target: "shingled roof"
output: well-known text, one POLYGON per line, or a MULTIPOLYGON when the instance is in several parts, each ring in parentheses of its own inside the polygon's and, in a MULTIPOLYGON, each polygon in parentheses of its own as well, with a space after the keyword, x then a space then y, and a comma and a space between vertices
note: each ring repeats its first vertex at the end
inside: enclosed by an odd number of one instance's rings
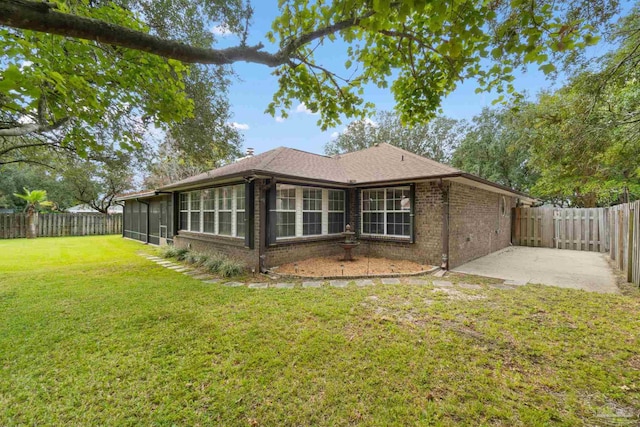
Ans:
POLYGON ((522 195, 527 196, 502 185, 491 182, 449 166, 382 142, 366 149, 333 156, 324 156, 284 147, 280 147, 254 156, 244 158, 234 163, 161 187, 159 190, 185 189, 212 182, 239 177, 259 175, 327 183, 346 186, 375 184, 389 182, 399 182, 420 179, 451 178, 475 181, 487 186, 522 195))
POLYGON ((451 167, 387 144, 377 144, 376 146, 350 153, 333 156, 324 156, 284 147, 280 147, 192 177, 165 186, 160 189, 165 190, 241 175, 260 174, 291 177, 342 184, 361 184, 382 181, 392 181, 413 178, 425 178, 460 173, 457 169, 451 167))

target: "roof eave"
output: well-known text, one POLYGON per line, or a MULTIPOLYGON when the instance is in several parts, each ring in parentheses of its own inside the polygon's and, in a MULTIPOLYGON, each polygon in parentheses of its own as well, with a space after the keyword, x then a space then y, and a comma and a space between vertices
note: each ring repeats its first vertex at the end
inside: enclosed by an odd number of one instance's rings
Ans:
POLYGON ((119 196, 118 196, 113 200, 117 201, 121 201, 137 199, 141 199, 153 197, 157 196, 160 192, 157 190, 152 190, 154 191, 141 192, 143 193, 126 194, 119 196))

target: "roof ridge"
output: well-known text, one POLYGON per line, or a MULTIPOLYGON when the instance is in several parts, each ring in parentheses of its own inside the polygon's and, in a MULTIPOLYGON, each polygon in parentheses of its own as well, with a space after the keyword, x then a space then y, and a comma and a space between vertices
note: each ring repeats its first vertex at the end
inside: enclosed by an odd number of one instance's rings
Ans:
POLYGON ((331 159, 334 157, 332 156, 320 154, 315 153, 303 150, 297 148, 287 147, 281 147, 279 148, 283 148, 287 150, 295 151, 303 153, 326 158, 331 159))
POLYGON ((452 169, 458 172, 463 172, 458 169, 446 164, 439 162, 428 157, 424 156, 418 154, 404 149, 385 142, 381 143, 379 143, 389 147, 390 147, 394 149, 418 158, 419 160, 426 161, 433 163, 439 166, 444 166, 444 167, 452 169))
POLYGON ((265 159, 260 162, 255 169, 262 170, 266 170, 266 168, 269 164, 275 160, 282 151, 286 149, 286 147, 281 146, 275 148, 264 153, 262 154, 268 154, 271 150, 271 154, 269 156, 265 156, 265 159))

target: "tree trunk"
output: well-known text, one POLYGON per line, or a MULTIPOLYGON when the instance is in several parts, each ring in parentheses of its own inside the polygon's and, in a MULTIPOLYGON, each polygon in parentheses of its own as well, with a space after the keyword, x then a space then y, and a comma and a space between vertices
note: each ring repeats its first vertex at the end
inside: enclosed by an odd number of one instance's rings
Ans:
POLYGON ((38 213, 33 210, 29 210, 27 213, 27 238, 36 238, 38 233, 37 234, 37 229, 38 213))

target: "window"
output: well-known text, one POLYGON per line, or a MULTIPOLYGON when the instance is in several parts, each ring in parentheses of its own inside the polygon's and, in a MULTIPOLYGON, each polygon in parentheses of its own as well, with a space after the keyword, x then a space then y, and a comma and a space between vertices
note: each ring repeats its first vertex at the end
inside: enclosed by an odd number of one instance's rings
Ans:
POLYGON ((303 235, 322 235, 322 189, 303 188, 303 235))
POLYGON ((200 231, 200 222, 201 214, 200 210, 201 202, 201 191, 194 191, 190 193, 190 219, 189 230, 194 231, 200 231))
POLYGON ((292 237, 296 236, 296 188, 292 186, 277 184, 276 195, 276 237, 292 237))
POLYGON ((384 234, 384 206, 385 190, 362 190, 362 234, 384 234))
POLYGON ((203 225, 203 232, 208 233, 215 234, 215 189, 207 189, 202 191, 202 203, 203 225))
POLYGON ((342 233, 345 228, 345 195, 344 191, 334 190, 328 190, 328 233, 333 234, 342 233))
POLYGON ((182 193, 179 195, 180 217, 180 229, 185 230, 189 230, 189 193, 182 193))
POLYGON ((276 207, 275 211, 276 223, 276 238, 283 238, 313 236, 317 236, 340 233, 344 231, 345 219, 345 191, 308 187, 296 186, 284 184, 277 184, 276 191, 276 207))
POLYGON ((218 234, 232 236, 232 199, 233 187, 222 187, 218 189, 218 221, 219 227, 218 234))
POLYGON ((383 189, 365 190, 362 191, 362 233, 364 234, 409 237, 411 232, 410 227, 410 209, 411 205, 409 188, 405 187, 383 189))
POLYGON ((235 187, 236 213, 236 237, 245 237, 245 202, 246 204, 245 195, 245 189, 244 185, 239 185, 235 187))
POLYGON ((245 196, 244 185, 235 185, 181 193, 179 197, 180 217, 180 229, 182 230, 238 237, 243 237, 245 233, 245 196))

